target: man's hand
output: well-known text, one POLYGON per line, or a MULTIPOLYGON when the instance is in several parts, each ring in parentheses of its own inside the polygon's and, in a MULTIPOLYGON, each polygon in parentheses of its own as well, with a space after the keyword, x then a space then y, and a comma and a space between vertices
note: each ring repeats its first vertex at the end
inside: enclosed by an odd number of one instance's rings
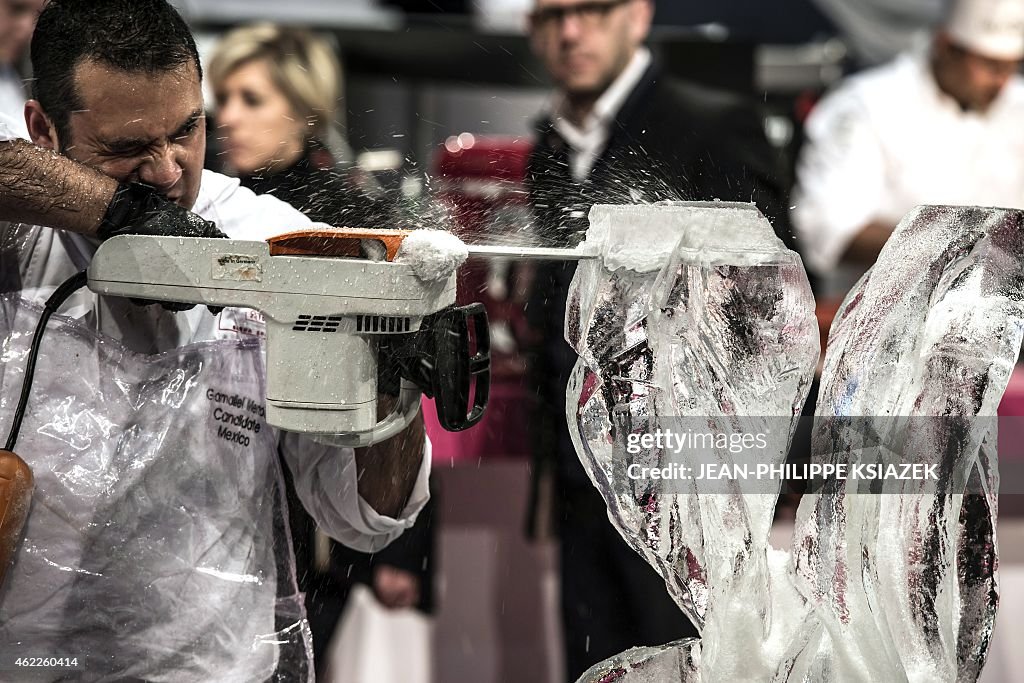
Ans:
POLYGON ((104 240, 115 236, 131 234, 161 236, 227 238, 214 224, 164 198, 152 187, 138 183, 119 183, 97 230, 97 236, 104 240))
MULTIPOLYGON (((189 237, 228 238, 213 222, 205 220, 198 215, 179 206, 157 193, 155 189, 147 185, 136 183, 119 183, 97 230, 97 237, 104 240, 121 235, 143 235, 189 237)), ((133 303, 142 306, 158 304, 167 310, 179 312, 192 309, 196 304, 164 301, 159 302, 142 299, 132 299, 133 303)), ((208 307, 213 316, 221 312, 222 307, 208 307)))
MULTIPOLYGON (((425 439, 425 428, 421 411, 404 431, 388 440, 366 448, 354 450, 358 474, 358 491, 360 496, 381 515, 393 518, 399 517, 407 503, 418 475, 423 458, 425 439)), ((378 419, 386 418, 398 399, 384 395, 378 395, 378 419)))
POLYGON ((384 606, 389 609, 412 608, 420 601, 420 582, 417 576, 408 571, 387 565, 379 565, 374 569, 373 578, 373 590, 378 601, 384 606))

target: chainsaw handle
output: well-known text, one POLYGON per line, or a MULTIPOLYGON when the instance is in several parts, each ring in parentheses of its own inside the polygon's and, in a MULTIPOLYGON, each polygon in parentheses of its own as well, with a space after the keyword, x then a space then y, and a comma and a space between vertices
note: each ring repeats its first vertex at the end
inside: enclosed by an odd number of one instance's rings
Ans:
POLYGON ((421 402, 421 393, 418 387, 406 380, 402 380, 401 388, 396 406, 388 416, 381 420, 370 430, 345 434, 310 434, 312 440, 329 445, 356 448, 364 448, 391 438, 406 429, 419 413, 421 402))
POLYGON ((490 339, 488 318, 485 307, 480 303, 473 303, 463 307, 452 309, 447 326, 441 328, 436 339, 438 359, 435 365, 433 381, 435 396, 437 400, 439 422, 447 431, 462 431, 478 423, 484 414, 489 400, 490 376, 490 339), (469 330, 470 322, 473 326, 476 351, 470 355, 469 330))

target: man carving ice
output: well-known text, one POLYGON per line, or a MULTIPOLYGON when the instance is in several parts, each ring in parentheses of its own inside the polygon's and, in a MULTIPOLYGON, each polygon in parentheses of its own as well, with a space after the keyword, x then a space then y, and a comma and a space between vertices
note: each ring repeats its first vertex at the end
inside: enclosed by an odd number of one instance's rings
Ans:
MULTIPOLYGON (((39 451, 22 453, 36 472, 37 486, 25 541, 0 596, 0 649, 6 661, 20 655, 77 655, 86 679, 209 680, 264 680, 273 675, 301 678, 305 662, 280 659, 275 644, 303 631, 301 611, 284 624, 294 632, 275 634, 275 592, 274 555, 267 524, 275 523, 277 432, 251 425, 245 432, 250 444, 218 438, 212 411, 232 409, 214 398, 228 396, 242 405, 260 397, 263 369, 258 347, 244 339, 255 323, 229 309, 216 317, 202 307, 176 314, 161 307, 86 295, 73 300, 70 312, 80 323, 53 333, 39 369, 66 367, 69 388, 90 377, 116 395, 68 394, 68 405, 90 419, 91 431, 45 430, 30 435, 39 451), (68 547, 80 548, 82 556, 63 564, 54 557, 68 547), (108 437, 98 438, 111 414, 141 423, 110 424, 108 437), (68 542, 44 537, 63 532, 73 537, 68 542), (70 350, 83 352, 77 373, 70 350)), ((31 49, 35 83, 24 115, 32 142, 16 139, 11 121, 0 119, 0 289, 36 301, 73 273, 86 267, 100 240, 129 233, 257 239, 308 225, 310 220, 278 200, 240 188, 237 181, 202 170, 205 135, 199 58, 186 24, 164 0, 52 0, 41 14, 31 49)), ((381 548, 410 526, 428 497, 429 451, 418 419, 406 434, 366 450, 328 449, 284 433, 279 443, 303 503, 328 534, 365 552, 381 548)), ((18 308, 6 299, 7 322, 24 322, 18 308)), ((17 384, 0 368, 4 394, 17 384)), ((59 376, 38 392, 61 391, 59 376)), ((263 420, 258 409, 244 418, 263 420)))

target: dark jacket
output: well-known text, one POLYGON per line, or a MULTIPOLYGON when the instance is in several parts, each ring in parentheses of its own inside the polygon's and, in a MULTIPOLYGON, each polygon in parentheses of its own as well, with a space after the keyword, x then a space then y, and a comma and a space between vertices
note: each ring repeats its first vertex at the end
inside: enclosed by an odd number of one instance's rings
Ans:
POLYGON ((665 78, 656 65, 652 65, 626 100, 612 125, 607 145, 584 183, 575 183, 568 166, 568 148, 547 117, 537 125, 537 144, 528 166, 527 183, 541 234, 552 244, 571 244, 580 239, 587 226, 587 210, 595 203, 643 203, 661 200, 707 200, 754 201, 789 246, 793 244, 787 216, 785 166, 781 154, 768 144, 759 111, 737 96, 665 78))
MULTIPOLYGON (((575 182, 569 169, 567 145, 546 117, 537 126, 537 144, 528 166, 527 182, 539 233, 552 246, 572 246, 581 240, 586 230, 588 209, 595 203, 637 203, 664 200, 693 200, 754 201, 775 227, 778 235, 792 248, 794 243, 787 218, 783 156, 767 143, 759 111, 737 96, 669 79, 653 64, 627 99, 611 127, 608 143, 585 182, 575 182)), ((575 265, 554 263, 540 268, 528 310, 539 341, 534 352, 531 375, 537 395, 537 438, 535 444, 535 479, 554 472, 558 486, 590 486, 572 446, 564 413, 566 383, 577 358, 562 336, 566 300, 575 265)))
POLYGON ((293 166, 277 172, 240 176, 241 184, 259 194, 270 194, 290 204, 315 221, 338 227, 383 228, 392 228, 389 207, 380 199, 369 196, 359 185, 355 172, 344 172, 335 168, 333 159, 327 150, 313 143, 293 166))

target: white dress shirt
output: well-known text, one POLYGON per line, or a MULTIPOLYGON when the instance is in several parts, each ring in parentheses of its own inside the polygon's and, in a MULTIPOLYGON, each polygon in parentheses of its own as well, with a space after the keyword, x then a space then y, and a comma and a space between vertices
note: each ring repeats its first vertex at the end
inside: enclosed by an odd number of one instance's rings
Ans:
POLYGON ((551 110, 552 125, 569 146, 570 171, 577 182, 582 182, 589 174, 608 142, 611 126, 617 114, 630 94, 637 85, 651 62, 651 53, 646 47, 640 47, 627 66, 597 100, 592 110, 579 127, 566 117, 567 105, 564 93, 555 94, 551 110))
POLYGON ((28 133, 24 121, 24 107, 26 100, 23 82, 19 74, 11 66, 0 65, 0 113, 9 117, 8 124, 19 137, 28 138, 28 133))

